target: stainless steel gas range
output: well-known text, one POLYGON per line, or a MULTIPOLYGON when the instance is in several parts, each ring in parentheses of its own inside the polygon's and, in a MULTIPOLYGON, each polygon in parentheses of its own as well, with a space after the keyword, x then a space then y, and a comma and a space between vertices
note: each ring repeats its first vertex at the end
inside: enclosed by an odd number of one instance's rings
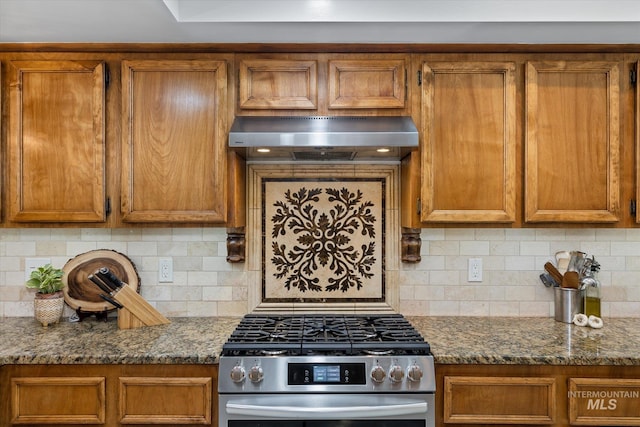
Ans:
POLYGON ((433 359, 429 345, 404 317, 398 314, 368 315, 338 315, 316 314, 283 315, 250 314, 244 317, 223 347, 219 368, 219 427, 365 427, 435 427, 434 403, 435 383, 433 359))

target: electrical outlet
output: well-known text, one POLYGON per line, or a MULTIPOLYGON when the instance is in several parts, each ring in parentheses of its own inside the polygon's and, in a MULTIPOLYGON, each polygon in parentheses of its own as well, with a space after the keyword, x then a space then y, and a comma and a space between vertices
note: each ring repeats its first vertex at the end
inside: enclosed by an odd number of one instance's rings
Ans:
POLYGON ((172 258, 159 258, 159 282, 164 282, 165 283, 169 282, 173 282, 173 263, 172 258))
POLYGON ((51 262, 50 258, 25 258, 25 281, 30 279, 31 272, 41 266, 52 263, 51 262))
POLYGON ((482 282, 482 258, 469 258, 468 263, 468 282, 482 282))

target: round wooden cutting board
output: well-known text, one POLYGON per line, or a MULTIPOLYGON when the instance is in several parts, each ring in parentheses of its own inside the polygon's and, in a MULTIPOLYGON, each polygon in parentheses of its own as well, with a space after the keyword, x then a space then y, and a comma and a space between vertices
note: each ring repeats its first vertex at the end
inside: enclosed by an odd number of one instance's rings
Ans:
POLYGON ((137 292, 139 291, 140 280, 133 262, 126 256, 113 250, 102 249, 86 252, 71 259, 63 266, 63 282, 65 286, 63 290, 65 301, 72 309, 87 313, 103 312, 115 309, 114 305, 103 300, 98 294, 106 294, 87 277, 102 267, 107 267, 117 277, 137 292))

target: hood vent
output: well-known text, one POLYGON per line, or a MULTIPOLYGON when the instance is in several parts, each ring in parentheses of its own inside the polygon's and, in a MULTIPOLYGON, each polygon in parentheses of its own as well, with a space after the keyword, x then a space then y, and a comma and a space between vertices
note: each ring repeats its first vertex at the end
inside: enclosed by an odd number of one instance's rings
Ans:
POLYGON ((239 150, 249 160, 336 161, 371 160, 399 160, 413 149, 418 147, 418 133, 415 125, 410 117, 279 117, 236 117, 229 134, 229 147, 239 150))

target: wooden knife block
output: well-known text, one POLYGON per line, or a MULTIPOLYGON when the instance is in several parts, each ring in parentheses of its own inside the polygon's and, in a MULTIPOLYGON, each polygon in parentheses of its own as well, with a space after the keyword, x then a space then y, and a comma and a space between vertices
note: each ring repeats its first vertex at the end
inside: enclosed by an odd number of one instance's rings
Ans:
POLYGON ((127 284, 123 284, 123 286, 111 296, 124 307, 118 310, 118 329, 129 329, 147 326, 166 324, 171 322, 160 313, 127 284))

